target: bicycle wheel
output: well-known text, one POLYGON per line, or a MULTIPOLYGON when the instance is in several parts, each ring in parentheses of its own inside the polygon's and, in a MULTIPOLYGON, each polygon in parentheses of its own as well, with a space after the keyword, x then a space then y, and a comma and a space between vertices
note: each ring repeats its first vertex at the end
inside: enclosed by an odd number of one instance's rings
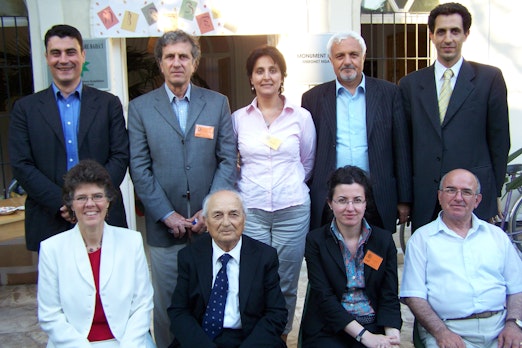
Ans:
POLYGON ((509 222, 508 226, 507 233, 509 237, 516 246, 521 253, 522 251, 522 197, 519 197, 515 203, 510 211, 509 216, 509 222))

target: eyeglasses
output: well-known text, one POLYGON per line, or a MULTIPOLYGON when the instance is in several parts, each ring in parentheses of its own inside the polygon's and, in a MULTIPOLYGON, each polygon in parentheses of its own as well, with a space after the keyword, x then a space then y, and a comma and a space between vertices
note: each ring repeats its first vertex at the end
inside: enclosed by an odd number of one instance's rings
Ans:
POLYGON ((354 207, 358 207, 363 205, 363 204, 367 202, 363 199, 359 197, 349 200, 345 198, 340 198, 337 200, 332 199, 333 202, 338 205, 342 206, 346 206, 351 203, 354 207))
POLYGON ((470 189, 461 189, 461 190, 451 187, 447 187, 441 190, 441 191, 450 196, 455 196, 460 192, 463 198, 470 198, 476 195, 477 194, 470 189))
POLYGON ((93 202, 100 202, 105 198, 105 194, 101 193, 96 193, 91 196, 83 195, 78 196, 74 198, 74 202, 75 201, 79 203, 87 203, 90 198, 93 202))

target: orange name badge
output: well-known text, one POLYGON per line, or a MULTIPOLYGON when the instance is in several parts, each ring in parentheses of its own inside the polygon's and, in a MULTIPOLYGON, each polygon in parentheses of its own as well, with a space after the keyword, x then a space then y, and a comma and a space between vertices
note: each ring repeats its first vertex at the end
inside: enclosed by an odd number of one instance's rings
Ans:
POLYGON ((214 139, 214 127, 212 126, 208 126, 196 124, 195 129, 195 137, 205 138, 210 139, 214 139))
POLYGON ((378 270, 383 260, 383 258, 373 252, 369 250, 368 250, 363 260, 364 263, 370 267, 376 270, 378 270))

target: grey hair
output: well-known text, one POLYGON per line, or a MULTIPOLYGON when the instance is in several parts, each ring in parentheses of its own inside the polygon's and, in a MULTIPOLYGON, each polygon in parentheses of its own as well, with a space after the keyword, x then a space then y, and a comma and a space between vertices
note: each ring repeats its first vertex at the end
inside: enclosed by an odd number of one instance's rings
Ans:
POLYGON ((211 197, 215 194, 219 192, 229 192, 236 196, 240 203, 243 214, 246 215, 246 210, 244 201, 241 196, 237 191, 233 190, 220 190, 209 193, 205 198, 204 197, 202 208, 202 216, 206 218, 208 213, 208 203, 211 197))
POLYGON ((367 48, 364 38, 358 33, 354 31, 350 31, 348 32, 340 32, 333 35, 329 40, 326 47, 329 57, 331 57, 331 50, 334 43, 339 43, 343 40, 347 39, 348 38, 352 38, 356 40, 360 45, 362 50, 363 56, 366 54, 367 48))
POLYGON ((199 62, 201 55, 201 51, 198 38, 192 36, 181 30, 177 30, 175 31, 170 31, 166 32, 157 40, 154 51, 155 58, 157 63, 160 64, 161 60, 162 60, 163 48, 168 45, 173 44, 180 42, 186 42, 190 43, 192 47, 191 52, 193 59, 195 65, 197 66, 199 62))
MULTIPOLYGON (((480 194, 481 192, 481 186, 480 182, 478 178, 475 174, 470 171, 466 170, 467 171, 474 176, 475 179, 477 184, 477 189, 475 193, 476 194, 480 194)), ((453 170, 444 175, 441 179, 439 185, 439 190, 443 190, 444 189, 443 184, 448 174, 450 174, 453 170)))

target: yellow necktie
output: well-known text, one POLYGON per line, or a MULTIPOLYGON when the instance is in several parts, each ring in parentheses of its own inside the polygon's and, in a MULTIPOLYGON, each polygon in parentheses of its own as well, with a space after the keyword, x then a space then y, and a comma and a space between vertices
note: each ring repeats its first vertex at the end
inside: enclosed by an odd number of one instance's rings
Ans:
POLYGON ((440 92, 438 106, 439 104, 439 112, 441 125, 443 123, 444 119, 448 106, 452 91, 451 84, 451 78, 453 75, 453 71, 450 69, 446 69, 444 73, 444 80, 440 92))

